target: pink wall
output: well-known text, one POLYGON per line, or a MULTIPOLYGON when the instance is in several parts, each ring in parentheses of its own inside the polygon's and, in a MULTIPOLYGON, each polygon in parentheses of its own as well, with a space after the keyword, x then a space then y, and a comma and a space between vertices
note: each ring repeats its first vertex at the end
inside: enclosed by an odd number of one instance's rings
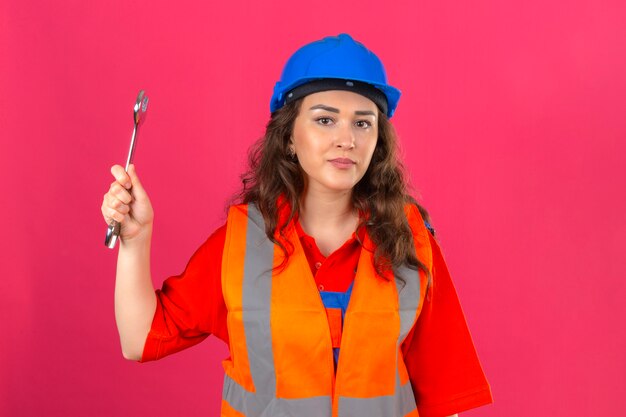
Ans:
POLYGON ((462 414, 470 416, 580 416, 621 415, 626 412, 625 262, 626 154, 626 9, 622 1, 558 1, 398 2, 392 6, 373 1, 312 3, 295 6, 293 2, 154 3, 145 1, 57 2, 7 0, 0 4, 0 168, 3 229, 1 259, 0 415, 5 416, 217 415, 221 388, 221 361, 227 350, 215 339, 154 363, 140 364, 123 360, 114 319, 113 298, 116 254, 102 245, 106 228, 99 209, 111 180, 110 165, 124 163, 131 131, 131 110, 138 88, 145 88, 151 100, 147 122, 140 136, 136 156, 137 169, 156 211, 152 272, 157 287, 167 277, 182 272, 190 255, 223 220, 223 202, 236 189, 248 146, 262 133, 268 117, 270 93, 285 60, 298 46, 323 36, 348 32, 376 52, 386 64, 390 81, 404 92, 393 120, 401 137, 407 166, 437 229, 480 356, 494 394, 495 404, 462 414))

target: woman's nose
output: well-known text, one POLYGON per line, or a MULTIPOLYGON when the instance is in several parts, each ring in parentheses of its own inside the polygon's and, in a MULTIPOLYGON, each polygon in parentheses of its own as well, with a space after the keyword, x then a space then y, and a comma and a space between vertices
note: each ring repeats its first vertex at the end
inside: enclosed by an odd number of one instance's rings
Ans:
POLYGON ((352 149, 355 145, 355 136, 352 127, 349 123, 346 123, 337 130, 336 145, 337 147, 341 148, 352 149))

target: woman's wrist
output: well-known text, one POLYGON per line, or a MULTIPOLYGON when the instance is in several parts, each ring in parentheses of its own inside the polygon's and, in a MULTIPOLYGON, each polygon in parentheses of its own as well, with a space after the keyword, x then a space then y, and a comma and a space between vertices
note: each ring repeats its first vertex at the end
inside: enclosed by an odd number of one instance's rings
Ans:
POLYGON ((120 247, 124 246, 125 247, 130 248, 145 247, 150 245, 152 236, 153 225, 149 224, 144 227, 141 232, 132 238, 120 239, 120 247))

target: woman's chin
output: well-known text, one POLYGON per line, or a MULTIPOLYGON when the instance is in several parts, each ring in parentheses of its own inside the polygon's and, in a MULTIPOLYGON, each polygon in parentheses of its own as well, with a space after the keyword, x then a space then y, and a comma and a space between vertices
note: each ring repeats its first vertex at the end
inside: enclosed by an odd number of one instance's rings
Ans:
POLYGON ((329 191, 340 193, 345 192, 350 192, 356 184, 357 183, 351 182, 330 182, 322 185, 329 191))
POLYGON ((307 178, 309 185, 308 189, 313 188, 329 192, 341 193, 350 192, 358 182, 358 179, 353 176, 338 175, 340 176, 333 175, 326 177, 313 179, 312 177, 307 178))

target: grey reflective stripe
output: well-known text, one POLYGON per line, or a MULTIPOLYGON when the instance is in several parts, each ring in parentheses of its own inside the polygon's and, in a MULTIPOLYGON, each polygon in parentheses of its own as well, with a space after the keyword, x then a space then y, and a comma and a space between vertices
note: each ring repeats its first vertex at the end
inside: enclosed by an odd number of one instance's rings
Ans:
MULTIPOLYGON (((412 328, 416 318, 420 297, 420 278, 419 271, 403 266, 394 271, 394 274, 399 301, 400 329, 400 334, 397 342, 396 351, 397 356, 400 349, 401 344, 412 328), (399 279, 399 276, 403 278, 404 282, 399 279)), ((396 412, 399 417, 404 416, 416 408, 416 403, 411 384, 409 379, 404 385, 401 385, 398 367, 398 362, 396 362, 396 388, 395 392, 396 404, 396 412)))
MULTIPOLYGON (((410 380, 401 386, 397 362, 399 358, 396 358, 396 379, 394 395, 365 398, 339 397, 339 417, 377 417, 382 416, 401 417, 416 409, 416 404, 410 380)), ((408 334, 415 320, 420 297, 419 271, 403 266, 394 271, 395 282, 399 299, 400 333, 396 345, 396 356, 399 350, 401 343, 408 334), (398 277, 403 277, 403 283, 398 277)))
POLYGON ((399 296, 400 332, 397 344, 399 349, 401 343, 408 334, 413 325, 416 316, 420 298, 420 282, 419 271, 404 266, 394 270, 394 275, 396 284, 397 292, 399 296), (404 284, 398 277, 403 277, 404 284))
POLYGON ((246 251, 244 263, 244 271, 242 295, 243 316, 244 329, 250 370, 257 395, 275 397, 276 381, 274 362, 271 342, 272 338, 270 326, 270 307, 274 245, 266 236, 263 216, 254 204, 248 204, 248 217, 246 237, 246 251))
POLYGON ((415 402, 410 382, 409 381, 401 387, 397 382, 396 389, 394 395, 382 396, 366 398, 339 397, 339 417, 378 417, 382 416, 391 417, 403 417, 416 408, 415 402))
POLYGON ((331 398, 328 396, 322 396, 299 399, 287 399, 250 393, 244 389, 227 375, 225 374, 223 394, 223 399, 227 401, 233 409, 249 417, 318 417, 331 416, 331 398))

